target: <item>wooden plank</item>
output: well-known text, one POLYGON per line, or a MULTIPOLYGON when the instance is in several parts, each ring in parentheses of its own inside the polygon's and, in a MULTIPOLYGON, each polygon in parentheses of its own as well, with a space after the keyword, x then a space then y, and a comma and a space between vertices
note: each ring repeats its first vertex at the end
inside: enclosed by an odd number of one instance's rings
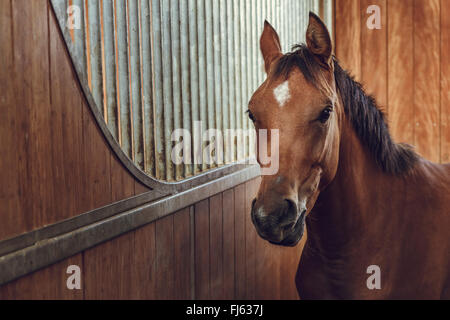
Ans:
POLYGON ((171 215, 155 222, 156 238, 156 291, 157 295, 156 299, 173 299, 177 288, 175 284, 174 269, 175 271, 174 258, 174 217, 171 215))
POLYGON ((30 115, 32 107, 31 100, 31 83, 30 70, 27 72, 25 64, 25 59, 30 61, 30 58, 26 55, 31 49, 31 41, 29 32, 22 34, 25 29, 30 31, 32 14, 31 10, 22 10, 25 2, 11 2, 13 39, 14 43, 14 71, 13 84, 15 92, 15 103, 17 106, 15 115, 16 123, 15 131, 16 135, 17 165, 19 189, 19 195, 28 195, 22 198, 19 203, 20 207, 18 211, 16 227, 11 227, 11 230, 22 232, 32 230, 34 221, 30 218, 33 214, 33 207, 32 178, 31 165, 28 159, 31 150, 30 139, 29 139, 31 123, 30 115), (18 18, 25 19, 20 23, 18 18))
MULTIPOLYGON (((88 275, 86 278, 86 299, 128 299, 134 295, 140 296, 141 291, 133 288, 136 270, 139 259, 136 260, 134 245, 135 245, 134 232, 132 231, 98 246, 84 252, 85 266, 86 264, 88 275)), ((107 163, 110 170, 103 179, 107 182, 111 181, 109 200, 107 195, 103 195, 105 200, 109 202, 116 202, 134 195, 135 187, 134 180, 124 169, 115 156, 109 152, 110 162, 107 163)), ((96 206, 95 198, 90 206, 96 206)), ((107 188, 107 184, 103 183, 103 187, 107 188)), ((107 150, 106 146, 102 148, 107 150)), ((99 173, 91 171, 95 174, 99 173)))
POLYGON ((0 97, 0 103, 2 106, 2 115, 0 118, 0 155, 0 171, 2 175, 2 180, 9 183, 0 183, 0 206, 3 208, 0 215, 1 222, 0 227, 0 239, 4 239, 11 236, 18 234, 26 230, 24 223, 23 213, 21 209, 19 194, 19 172, 17 166, 19 163, 18 153, 23 147, 19 145, 20 141, 16 133, 19 120, 16 115, 17 111, 15 104, 16 95, 14 90, 16 82, 15 83, 12 19, 12 10, 10 1, 0 1, 0 44, 0 64, 2 67, 0 70, 0 87, 3 91, 0 97))
POLYGON ((112 192, 111 187, 111 153, 107 146, 102 134, 96 123, 94 118, 86 101, 83 99, 82 103, 83 111, 83 127, 82 125, 84 153, 82 161, 83 161, 82 169, 83 173, 83 185, 87 187, 82 194, 83 212, 109 204, 111 201, 112 192))
POLYGON ((440 4, 439 0, 416 0, 414 3, 414 64, 415 68, 414 87, 414 104, 416 128, 415 129, 415 142, 418 152, 431 161, 440 162, 440 125, 439 121, 440 101, 440 14, 440 4))
POLYGON ((139 195, 147 192, 151 190, 149 188, 145 186, 141 183, 136 180, 135 181, 135 195, 139 195))
MULTIPOLYGON (((33 1, 31 5, 29 1, 21 2, 21 6, 22 10, 31 10, 31 29, 20 28, 18 36, 22 36, 26 33, 31 33, 31 50, 25 53, 25 64, 27 61, 27 56, 31 61, 31 69, 26 65, 27 70, 23 76, 31 78, 31 92, 30 100, 32 107, 30 115, 31 119, 30 125, 31 151, 27 159, 31 163, 33 202, 33 228, 37 228, 50 223, 55 222, 54 192, 54 182, 52 176, 53 161, 52 160, 52 150, 49 142, 51 123, 51 119, 49 116, 51 112, 51 108, 49 80, 50 75, 49 56, 49 50, 48 17, 50 8, 48 1, 43 0, 39 1, 33 1)), ((23 22, 22 11, 15 13, 14 19, 20 26, 23 22)), ((19 62, 15 59, 15 63, 19 62)))
POLYGON ((245 184, 234 187, 234 195, 235 203, 234 201, 235 219, 235 298, 239 300, 245 299, 246 295, 246 261, 245 238, 245 184))
POLYGON ((335 3, 336 8, 335 15, 335 30, 336 55, 342 66, 350 71, 359 82, 361 79, 361 34, 360 11, 360 0, 336 0, 335 3))
POLYGON ((26 1, 12 1, 14 52, 14 79, 16 115, 16 125, 18 161, 17 165, 19 173, 19 194, 26 195, 20 203, 23 215, 18 222, 17 230, 24 232, 43 225, 45 221, 44 212, 48 213, 48 217, 53 214, 53 186, 51 180, 51 160, 50 145, 46 139, 49 135, 50 126, 48 114, 50 113, 49 86, 48 26, 47 5, 44 1, 37 1, 30 3, 26 1))
POLYGON ((228 232, 223 228, 223 201, 222 194, 220 193, 210 198, 210 208, 209 206, 210 214, 210 260, 210 289, 211 299, 223 299, 224 294, 223 263, 224 263, 223 256, 223 236, 224 232, 228 232))
POLYGON ((450 162, 450 54, 449 56, 450 48, 450 0, 441 0, 440 12, 441 26, 440 25, 441 39, 440 45, 441 59, 440 63, 441 71, 441 101, 440 103, 441 107, 440 111, 441 119, 441 130, 440 134, 441 140, 441 162, 445 163, 450 162))
POLYGON ((111 165, 110 169, 111 183, 111 200, 114 202, 124 199, 129 198, 135 195, 135 180, 124 168, 114 153, 111 152, 111 165))
POLYGON ((255 287, 256 261, 256 238, 257 236, 255 228, 252 222, 250 213, 251 209, 251 204, 256 195, 260 184, 258 178, 253 180, 249 181, 245 184, 245 210, 244 214, 245 228, 245 239, 246 261, 246 299, 255 299, 255 287))
POLYGON ((223 267, 223 289, 224 299, 234 299, 235 287, 235 245, 234 241, 235 231, 234 198, 234 193, 233 188, 224 192, 223 193, 223 267))
POLYGON ((388 87, 388 94, 389 122, 391 134, 396 141, 414 144, 414 76, 415 78, 414 66, 414 25, 413 0, 406 0, 402 1, 388 1, 388 35, 387 39, 388 43, 388 73, 387 77, 388 87))
POLYGON ((156 244, 155 223, 153 223, 138 229, 134 233, 134 266, 132 277, 133 287, 131 299, 140 299, 153 300, 158 297, 158 293, 156 290, 156 244))
POLYGON ((361 80, 367 93, 372 94, 376 99, 379 107, 387 112, 387 66, 388 62, 387 55, 387 0, 360 0, 361 12, 361 80), (370 29, 366 26, 368 17, 367 8, 372 5, 376 5, 380 8, 381 18, 381 29, 370 29))
POLYGON ((70 58, 64 46, 64 40, 60 34, 58 23, 52 11, 49 13, 50 47, 50 76, 51 98, 51 134, 49 138, 50 142, 53 164, 52 173, 54 186, 55 212, 55 221, 60 221, 74 216, 81 213, 80 202, 80 194, 86 190, 82 184, 82 174, 81 170, 82 158, 82 110, 80 92, 75 75, 70 63, 70 58))
POLYGON ((85 273, 83 267, 82 255, 78 254, 46 268, 35 272, 25 277, 20 278, 3 286, 0 286, 0 300, 27 300, 31 299, 36 300, 80 300, 84 298, 84 279, 85 273), (69 290, 67 287, 67 280, 70 274, 67 274, 67 268, 72 265, 80 266, 81 272, 81 289, 69 290))
POLYGON ((133 268, 134 236, 133 231, 111 240, 93 248, 89 249, 84 252, 85 286, 85 299, 91 300, 104 299, 126 299, 130 297, 134 289, 132 287, 132 273, 130 272, 133 268))
POLYGON ((210 299, 210 262, 209 239, 210 234, 209 229, 209 199, 196 203, 195 206, 195 281, 195 299, 210 299))
POLYGON ((191 298, 191 268, 194 268, 191 264, 191 246, 190 213, 190 208, 188 207, 174 214, 174 275, 176 287, 174 299, 187 300, 191 298))

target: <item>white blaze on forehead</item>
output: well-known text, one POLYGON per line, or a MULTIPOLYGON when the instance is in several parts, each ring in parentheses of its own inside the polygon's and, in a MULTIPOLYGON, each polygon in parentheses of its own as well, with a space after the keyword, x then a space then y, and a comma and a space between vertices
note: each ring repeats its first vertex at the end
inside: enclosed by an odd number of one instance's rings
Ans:
POLYGON ((289 84, 288 81, 286 81, 284 82, 274 89, 274 95, 280 107, 283 107, 290 98, 289 84))

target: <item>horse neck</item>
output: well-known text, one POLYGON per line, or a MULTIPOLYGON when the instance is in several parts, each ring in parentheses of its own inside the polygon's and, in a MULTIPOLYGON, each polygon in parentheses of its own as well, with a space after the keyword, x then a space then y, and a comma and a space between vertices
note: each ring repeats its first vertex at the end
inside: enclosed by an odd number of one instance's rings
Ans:
POLYGON ((320 194, 314 208, 307 221, 308 242, 310 246, 333 255, 339 255, 341 251, 348 253, 348 248, 355 248, 383 225, 387 218, 389 213, 384 211, 380 205, 385 201, 389 201, 388 186, 392 187, 392 183, 396 183, 396 179, 383 173, 374 160, 363 147, 353 128, 344 115, 340 125, 341 130, 339 162, 337 171, 334 179, 320 194))

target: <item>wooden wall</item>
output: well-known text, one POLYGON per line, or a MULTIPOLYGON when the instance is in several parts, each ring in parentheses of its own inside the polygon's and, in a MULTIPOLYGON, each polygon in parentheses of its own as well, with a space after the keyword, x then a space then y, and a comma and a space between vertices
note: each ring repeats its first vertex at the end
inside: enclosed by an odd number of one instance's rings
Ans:
POLYGON ((374 94, 380 106, 386 111, 393 136, 398 142, 406 142, 416 146, 417 151, 426 158, 436 162, 450 162, 450 0, 335 0, 335 25, 336 55, 344 67, 351 71, 358 81, 363 83, 367 92, 374 94), (370 30, 365 26, 369 15, 365 12, 370 5, 378 5, 381 10, 382 30, 370 30))
POLYGON ((298 299, 294 279, 301 252, 301 244, 294 248, 276 247, 258 237, 250 219, 249 207, 259 185, 259 178, 214 196, 146 226, 83 252, 76 256, 8 284, 0 288, 0 299, 134 299, 298 299), (82 290, 67 290, 66 283, 67 277, 66 270, 70 264, 80 265, 82 273, 82 290))
MULTIPOLYGON (((26 232, 144 192, 148 190, 134 179, 123 167, 108 146, 92 115, 79 87, 54 16, 47 0, 0 0, 0 85, 1 91, 0 144, 0 170, 2 177, 0 188, 0 240, 26 232)), ((259 184, 258 179, 238 186, 157 221, 0 287, 0 299, 218 299, 222 298, 253 299, 298 299, 294 279, 302 247, 286 248, 272 246, 258 237, 250 220, 250 205, 259 184), (70 264, 80 266, 82 273, 82 290, 72 290, 66 288, 67 268, 70 264)))
POLYGON ((45 0, 0 0, 0 111, 0 171, 1 175, 0 192, 0 240, 42 227, 148 190, 134 179, 122 166, 111 151, 97 126, 79 87, 49 2, 45 0))

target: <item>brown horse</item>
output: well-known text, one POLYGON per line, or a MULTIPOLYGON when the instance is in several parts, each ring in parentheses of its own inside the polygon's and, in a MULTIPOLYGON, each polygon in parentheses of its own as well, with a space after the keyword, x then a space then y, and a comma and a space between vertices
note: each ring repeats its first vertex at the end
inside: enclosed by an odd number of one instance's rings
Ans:
POLYGON ((296 283, 300 297, 306 299, 391 299, 450 298, 450 165, 434 164, 420 157, 407 145, 394 143, 390 135, 384 117, 373 98, 366 94, 361 86, 342 69, 332 54, 332 46, 328 30, 319 18, 311 12, 306 37, 306 45, 295 46, 294 51, 285 55, 281 54, 279 38, 275 30, 266 22, 260 42, 267 78, 254 94, 249 104, 249 115, 257 129, 279 129, 279 170, 275 176, 263 176, 257 197, 253 202, 251 215, 258 234, 272 243, 287 246, 295 246, 302 237, 306 225, 307 239, 297 272, 296 283))

